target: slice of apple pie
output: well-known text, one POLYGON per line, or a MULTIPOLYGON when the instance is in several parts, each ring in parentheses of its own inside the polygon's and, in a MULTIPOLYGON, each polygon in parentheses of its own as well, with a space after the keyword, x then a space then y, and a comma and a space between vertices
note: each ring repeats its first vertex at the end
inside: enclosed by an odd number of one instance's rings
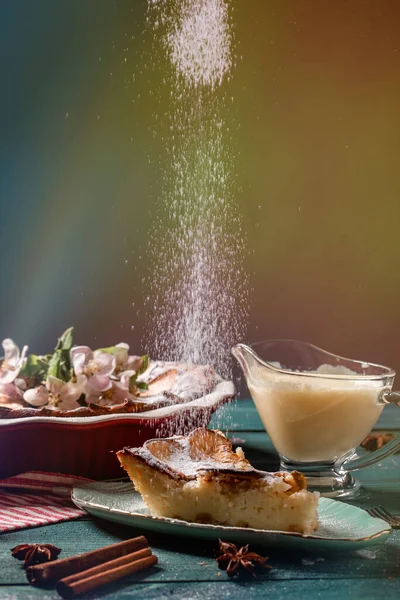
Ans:
POLYGON ((153 515, 175 518, 193 522, 221 524, 231 526, 296 532, 309 534, 318 527, 318 494, 307 492, 305 478, 298 472, 287 472, 269 473, 257 470, 247 461, 241 448, 233 452, 231 442, 219 431, 200 428, 193 431, 188 435, 149 440, 140 448, 125 448, 116 453, 120 462, 153 515))

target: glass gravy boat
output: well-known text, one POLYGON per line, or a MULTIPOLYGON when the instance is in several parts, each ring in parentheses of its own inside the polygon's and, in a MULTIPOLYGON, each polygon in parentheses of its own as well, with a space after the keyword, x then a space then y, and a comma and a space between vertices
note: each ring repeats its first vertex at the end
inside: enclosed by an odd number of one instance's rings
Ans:
POLYGON ((365 457, 358 457, 355 450, 369 433, 377 421, 385 405, 392 403, 400 407, 400 393, 391 391, 396 372, 387 367, 340 357, 307 343, 291 340, 270 340, 250 345, 238 344, 231 351, 241 365, 250 392, 266 430, 279 454, 282 470, 298 470, 306 476, 308 488, 329 497, 340 497, 356 495, 360 485, 351 472, 375 463, 400 449, 400 436, 365 457))

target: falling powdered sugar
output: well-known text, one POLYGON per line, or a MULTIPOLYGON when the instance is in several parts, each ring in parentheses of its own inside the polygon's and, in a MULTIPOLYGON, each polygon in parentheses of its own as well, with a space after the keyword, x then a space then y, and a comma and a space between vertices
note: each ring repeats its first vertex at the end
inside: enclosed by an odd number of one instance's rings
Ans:
POLYGON ((228 98, 224 86, 228 83, 233 66, 233 39, 229 14, 230 2, 223 0, 148 0, 148 23, 152 30, 153 46, 151 60, 155 69, 160 68, 162 83, 158 90, 161 115, 154 115, 155 135, 161 137, 163 149, 157 164, 161 172, 161 192, 149 244, 149 257, 152 265, 147 299, 148 326, 147 345, 152 356, 165 360, 213 365, 223 377, 231 376, 230 348, 243 336, 247 315, 247 278, 242 267, 245 249, 240 212, 234 202, 233 142, 228 121, 230 114, 228 98))
POLYGON ((214 87, 221 84, 224 76, 228 74, 232 66, 231 47, 231 36, 228 17, 228 5, 220 0, 191 0, 182 4, 181 19, 174 26, 173 30, 167 37, 170 50, 170 59, 177 72, 183 75, 187 81, 195 86, 200 85, 214 87))

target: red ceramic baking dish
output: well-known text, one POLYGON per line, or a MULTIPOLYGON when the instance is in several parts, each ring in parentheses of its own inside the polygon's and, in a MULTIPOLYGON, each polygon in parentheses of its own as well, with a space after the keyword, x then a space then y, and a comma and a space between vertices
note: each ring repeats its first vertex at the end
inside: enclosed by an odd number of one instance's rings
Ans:
POLYGON ((184 434, 199 426, 207 426, 213 413, 218 407, 234 398, 235 392, 233 384, 228 381, 221 381, 212 392, 198 399, 185 403, 134 414, 119 414, 90 417, 34 417, 10 419, 0 419, 0 479, 32 470, 66 473, 99 480, 123 476, 123 472, 114 453, 126 446, 139 446, 150 438, 184 434))

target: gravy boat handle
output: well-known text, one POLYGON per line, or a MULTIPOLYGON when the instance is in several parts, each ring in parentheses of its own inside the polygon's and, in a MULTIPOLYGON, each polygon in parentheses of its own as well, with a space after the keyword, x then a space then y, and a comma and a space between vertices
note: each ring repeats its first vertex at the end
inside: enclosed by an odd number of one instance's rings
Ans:
MULTIPOLYGON (((396 436, 394 439, 386 444, 381 448, 374 451, 367 456, 351 459, 343 463, 343 468, 347 471, 353 471, 370 466, 383 459, 395 453, 400 450, 400 436, 396 436)), ((392 391, 387 391, 382 394, 379 402, 385 405, 389 404, 393 404, 400 408, 400 392, 392 391)))

